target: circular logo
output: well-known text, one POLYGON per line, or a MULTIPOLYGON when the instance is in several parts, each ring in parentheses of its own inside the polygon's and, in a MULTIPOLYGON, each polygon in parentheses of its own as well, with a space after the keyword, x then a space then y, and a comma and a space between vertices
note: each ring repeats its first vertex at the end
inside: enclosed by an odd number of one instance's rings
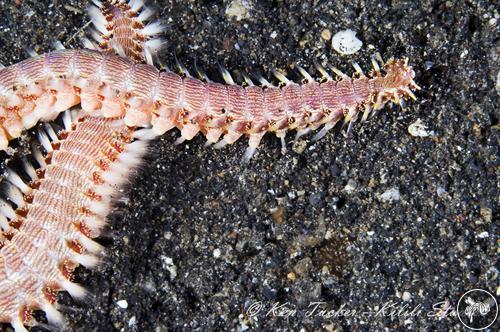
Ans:
POLYGON ((464 326, 472 330, 482 330, 487 328, 495 322, 498 315, 498 304, 496 298, 490 293, 482 289, 474 289, 468 291, 462 295, 457 305, 457 309, 458 317, 464 326))

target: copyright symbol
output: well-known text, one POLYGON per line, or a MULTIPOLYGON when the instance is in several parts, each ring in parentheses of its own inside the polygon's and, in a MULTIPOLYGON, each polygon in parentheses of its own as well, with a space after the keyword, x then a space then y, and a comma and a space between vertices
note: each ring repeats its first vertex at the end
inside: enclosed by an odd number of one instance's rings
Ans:
POLYGON ((251 304, 246 311, 246 314, 250 317, 254 317, 259 314, 263 307, 263 305, 261 301, 258 301, 251 304))

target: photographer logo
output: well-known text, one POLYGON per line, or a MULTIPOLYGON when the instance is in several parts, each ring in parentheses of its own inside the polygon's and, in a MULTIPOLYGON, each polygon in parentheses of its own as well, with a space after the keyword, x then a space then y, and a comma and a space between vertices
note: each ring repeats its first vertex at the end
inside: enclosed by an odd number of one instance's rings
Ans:
POLYGON ((498 314, 498 304, 494 295, 483 289, 474 289, 466 292, 460 299, 457 305, 457 309, 458 317, 464 326, 472 330, 483 330, 489 327, 496 321, 498 314))

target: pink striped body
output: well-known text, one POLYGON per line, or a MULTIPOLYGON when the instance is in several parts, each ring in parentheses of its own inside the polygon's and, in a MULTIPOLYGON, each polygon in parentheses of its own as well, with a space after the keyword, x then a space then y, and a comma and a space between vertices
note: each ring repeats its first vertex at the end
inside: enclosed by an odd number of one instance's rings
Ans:
POLYGON ((128 59, 87 50, 65 50, 46 54, 40 57, 30 59, 0 70, 0 146, 5 148, 9 140, 19 136, 23 129, 32 127, 38 120, 51 120, 61 112, 79 103, 84 111, 95 116, 123 117, 128 126, 152 126, 156 133, 161 134, 174 127, 181 129, 183 138, 190 139, 199 132, 206 134, 209 140, 215 142, 222 133, 234 137, 244 135, 262 135, 268 131, 282 133, 289 129, 316 128, 323 124, 337 121, 347 113, 357 112, 363 105, 377 103, 380 108, 386 101, 403 97, 413 89, 413 71, 401 61, 392 61, 386 65, 387 74, 371 78, 366 77, 321 83, 311 82, 300 85, 293 83, 280 87, 263 88, 252 86, 225 85, 211 82, 205 82, 189 77, 184 78, 171 72, 161 72, 153 66, 135 63, 128 59))
MULTIPOLYGON (((111 195, 116 191, 115 187, 123 183, 127 177, 117 176, 115 169, 125 169, 127 172, 136 165, 146 145, 141 142, 132 142, 133 131, 125 126, 122 120, 105 119, 101 117, 86 117, 73 125, 72 130, 64 133, 57 142, 52 143, 53 151, 49 152, 45 159, 45 165, 37 171, 36 177, 29 185, 29 193, 24 194, 24 206, 17 206, 9 220, 9 229, 0 232, 0 322, 10 322, 16 329, 23 330, 23 325, 32 323, 31 315, 34 310, 45 310, 50 321, 57 324, 63 320, 54 307, 57 291, 66 290, 74 297, 83 297, 86 291, 72 281, 72 272, 80 263, 89 267, 99 262, 95 255, 100 254, 102 247, 92 240, 99 235, 110 207, 111 195)), ((4 212, 12 209, 4 206, 4 212)))

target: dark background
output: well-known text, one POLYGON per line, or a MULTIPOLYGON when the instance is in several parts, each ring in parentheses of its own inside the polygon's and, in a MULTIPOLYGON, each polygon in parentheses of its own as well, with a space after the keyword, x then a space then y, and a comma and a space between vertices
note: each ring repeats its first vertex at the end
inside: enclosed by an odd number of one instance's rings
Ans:
MULTIPOLYGON (((174 130, 152 144, 143 167, 135 175, 110 217, 108 233, 100 240, 108 249, 102 265, 94 271, 79 269, 77 277, 94 295, 83 303, 76 303, 63 293, 60 300, 70 330, 120 330, 238 330, 247 325, 256 330, 343 330, 464 329, 455 316, 439 320, 425 316, 435 303, 448 300, 453 308, 465 291, 478 287, 497 293, 498 281, 497 249, 498 191, 499 96, 495 86, 499 69, 499 11, 492 1, 250 1, 248 17, 238 21, 225 15, 229 1, 154 1, 162 21, 169 26, 165 37, 169 42, 161 61, 172 66, 175 54, 189 68, 193 68, 193 59, 209 70, 211 78, 219 80, 216 63, 223 63, 231 70, 261 71, 269 77, 268 66, 284 69, 297 62, 312 71, 313 61, 327 61, 350 73, 349 60, 355 60, 368 70, 370 55, 378 49, 384 58, 408 56, 417 73, 416 82, 423 88, 403 112, 399 107, 385 109, 364 125, 357 124, 348 139, 342 133, 330 134, 314 145, 306 136, 298 146, 281 155, 279 140, 267 135, 250 164, 241 164, 247 139, 221 150, 204 148, 202 135, 179 147, 172 144, 180 134, 174 130), (325 301, 324 309, 337 310, 376 311, 387 303, 395 303, 398 308, 422 308, 423 313, 415 317, 304 317, 310 302, 325 301), (333 34, 346 27, 354 30, 365 45, 353 56, 339 56, 320 35, 325 28, 333 34), (299 311, 290 317, 264 317, 275 301, 299 311), (432 137, 412 137, 407 128, 418 119, 436 134, 432 137), (244 314, 254 301, 262 301, 264 308, 255 321, 244 314), (389 189, 399 190, 400 200, 386 203, 380 196, 389 189), (129 302, 126 310, 116 305, 119 299, 129 302), (218 248, 221 257, 213 257, 218 248)), ((0 1, 0 62, 8 66, 27 57, 25 47, 42 53, 51 50, 51 42, 58 40, 73 48, 79 45, 73 35, 88 22, 84 1, 0 1)), ((22 152, 34 135, 29 133, 15 144, 22 152)))

